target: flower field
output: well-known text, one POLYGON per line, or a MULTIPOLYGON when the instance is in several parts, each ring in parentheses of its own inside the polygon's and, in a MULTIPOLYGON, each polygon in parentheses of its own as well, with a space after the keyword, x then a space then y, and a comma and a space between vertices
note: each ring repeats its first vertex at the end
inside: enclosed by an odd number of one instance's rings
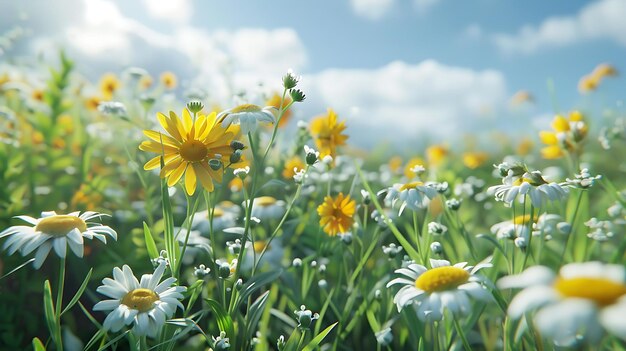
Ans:
MULTIPOLYGON (((87 350, 626 350, 626 172, 624 110, 607 107, 582 109, 572 106, 556 112, 538 135, 530 126, 511 138, 495 135, 484 148, 438 139, 425 148, 359 150, 351 145, 351 124, 331 107, 299 122, 292 116, 308 101, 301 77, 290 71, 274 78, 277 90, 257 97, 243 93, 237 104, 181 93, 177 75, 171 72, 157 73, 135 68, 104 74, 97 81, 84 78, 71 58, 62 53, 54 63, 2 65, 0 79, 0 349, 87 350)), ((580 81, 581 92, 600 90, 603 79, 621 79, 614 65, 602 64, 580 81)), ((521 91, 511 103, 523 104, 531 98, 521 91)))

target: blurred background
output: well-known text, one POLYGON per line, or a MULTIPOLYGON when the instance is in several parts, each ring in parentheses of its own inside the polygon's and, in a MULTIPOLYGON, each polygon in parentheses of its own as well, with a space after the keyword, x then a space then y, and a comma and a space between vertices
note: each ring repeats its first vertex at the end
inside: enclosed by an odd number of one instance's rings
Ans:
POLYGON ((519 127, 546 128, 554 113, 580 109, 601 118, 605 110, 623 111, 624 81, 621 77, 594 82, 587 79, 599 63, 610 63, 618 68, 626 59, 626 0, 564 1, 559 2, 498 0, 454 1, 450 0, 322 0, 313 2, 275 1, 230 1, 156 0, 130 1, 101 0, 17 1, 1 0, 0 5, 0 75, 8 66, 55 62, 62 47, 77 64, 77 71, 94 82, 107 72, 119 73, 130 67, 140 67, 156 77, 166 70, 177 76, 176 105, 201 91, 206 99, 227 109, 232 103, 232 95, 262 93, 280 88, 280 77, 289 67, 302 76, 302 87, 307 95, 307 103, 298 106, 291 124, 298 120, 307 120, 331 107, 350 125, 351 144, 366 149, 382 144, 417 147, 436 142, 454 143, 471 133, 474 137, 500 130, 515 138, 519 127))

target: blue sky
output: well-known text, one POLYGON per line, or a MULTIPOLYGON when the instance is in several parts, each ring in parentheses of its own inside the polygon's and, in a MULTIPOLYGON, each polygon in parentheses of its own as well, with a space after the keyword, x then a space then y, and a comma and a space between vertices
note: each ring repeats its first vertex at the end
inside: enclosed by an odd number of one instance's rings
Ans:
POLYGON ((598 63, 608 62, 618 66, 626 60, 626 0, 599 0, 593 1, 433 0, 205 1, 184 0, 172 1, 61 0, 52 4, 41 0, 29 0, 18 2, 0 1, 0 30, 5 31, 17 25, 31 29, 31 34, 5 55, 9 57, 63 45, 82 63, 82 68, 88 76, 96 76, 106 71, 119 71, 129 66, 142 66, 155 73, 165 70, 175 71, 191 86, 210 87, 214 98, 224 100, 229 94, 223 80, 215 79, 220 70, 215 68, 228 62, 237 89, 247 89, 257 81, 271 85, 288 67, 303 75, 303 85, 310 98, 297 115, 305 120, 332 106, 352 124, 357 144, 366 145, 374 136, 381 139, 401 126, 407 136, 426 135, 435 140, 448 140, 465 132, 495 128, 514 130, 520 123, 509 122, 522 115, 528 119, 522 123, 539 129, 553 111, 547 80, 552 78, 559 107, 565 111, 575 108, 613 107, 625 97, 623 77, 604 81, 598 92, 584 97, 576 90, 580 77, 591 72, 598 63), (531 91, 537 103, 521 110, 512 109, 507 102, 511 95, 521 89, 531 91))

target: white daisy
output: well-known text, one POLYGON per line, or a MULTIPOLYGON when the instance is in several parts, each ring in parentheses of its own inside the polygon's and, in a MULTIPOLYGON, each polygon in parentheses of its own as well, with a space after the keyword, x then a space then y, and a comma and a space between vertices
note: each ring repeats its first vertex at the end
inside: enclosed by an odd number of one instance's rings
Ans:
POLYGON ((521 238, 528 239, 531 231, 530 224, 530 215, 521 215, 516 217, 512 220, 509 220, 494 224, 490 229, 493 234, 499 239, 510 239, 521 238))
MULTIPOLYGON (((237 218, 241 215, 241 210, 239 206, 229 201, 224 201, 216 205, 213 215, 213 231, 220 231, 226 228, 232 227, 236 225, 237 218)), ((209 236, 210 226, 207 210, 203 210, 196 213, 194 216, 192 223, 192 230, 198 230, 202 235, 209 236)))
POLYGON ((521 177, 515 176, 509 176, 502 178, 503 185, 492 186, 487 191, 494 196, 497 201, 502 201, 509 207, 520 194, 522 202, 526 195, 529 196, 533 206, 537 208, 541 207, 550 201, 558 201, 563 199, 567 196, 568 189, 563 187, 557 183, 553 182, 549 183, 544 179, 539 171, 525 172, 521 177))
POLYGON ((274 111, 276 111, 276 108, 272 106, 261 107, 253 104, 243 104, 233 108, 223 111, 217 116, 217 120, 221 122, 223 128, 225 128, 232 123, 238 123, 241 127, 241 132, 245 135, 250 132, 254 132, 256 130, 258 122, 263 122, 274 123, 275 121, 274 111))
POLYGON ((399 311, 406 306, 415 302, 418 316, 423 321, 435 321, 442 320, 445 308, 454 315, 464 315, 470 312, 472 306, 469 297, 488 302, 491 298, 491 293, 480 283, 485 279, 475 274, 480 268, 491 267, 490 258, 474 266, 467 266, 466 261, 451 266, 449 261, 430 259, 431 269, 414 263, 410 264, 406 267, 394 271, 406 277, 393 279, 388 283, 387 287, 397 284, 403 285, 393 299, 399 311))
POLYGON ((498 281, 498 288, 525 288, 514 297, 509 306, 508 315, 517 320, 529 312, 536 311, 533 319, 534 325, 543 336, 551 338, 557 346, 573 346, 581 340, 595 346, 602 338, 605 330, 621 338, 626 340, 626 321, 623 317, 626 313, 626 270, 623 265, 607 264, 599 262, 570 263, 562 267, 557 275, 549 268, 542 266, 533 266, 518 275, 507 276, 498 281))
POLYGON ((182 310, 183 306, 180 301, 183 297, 182 293, 187 289, 182 286, 171 286, 177 279, 170 277, 161 282, 160 281, 166 268, 166 263, 160 263, 153 274, 144 274, 139 282, 128 265, 124 265, 121 269, 117 267, 113 269, 113 278, 104 278, 101 285, 96 291, 113 299, 98 302, 93 308, 94 311, 111 311, 107 316, 103 324, 104 329, 117 332, 126 325, 132 325, 133 332, 138 336, 156 336, 168 319, 172 317, 178 306, 182 310))
POLYGON ((436 188, 426 185, 420 181, 409 182, 411 183, 402 184, 396 183, 387 190, 387 194, 385 201, 393 207, 399 199, 401 204, 399 211, 400 216, 406 207, 412 210, 417 211, 427 206, 430 199, 434 198, 437 194, 436 188))
POLYGON ((246 242, 246 249, 241 266, 241 269, 246 271, 252 269, 253 261, 260 268, 266 265, 269 266, 270 270, 276 270, 280 268, 282 259, 284 255, 284 250, 278 239, 274 240, 270 243, 266 240, 255 240, 253 245, 250 241, 246 242), (264 249, 265 251, 263 257, 260 256, 264 249))
MULTIPOLYGON (((262 220, 279 219, 283 216, 286 210, 286 205, 285 201, 279 200, 273 197, 269 196, 261 196, 253 199, 253 205, 252 209, 251 216, 256 217, 262 220)), ((247 207, 247 200, 243 205, 247 207)))
POLYGON ((97 217, 106 216, 97 212, 87 211, 81 214, 77 211, 64 215, 58 215, 54 211, 42 212, 41 219, 23 215, 16 217, 34 226, 11 226, 0 233, 0 238, 8 237, 3 247, 11 255, 18 251, 24 256, 36 250, 34 265, 35 269, 39 269, 53 247, 59 257, 65 258, 68 244, 73 253, 79 257, 83 257, 84 247, 84 238, 91 239, 96 238, 106 244, 106 234, 117 240, 117 233, 111 228, 100 223, 89 221, 97 217))

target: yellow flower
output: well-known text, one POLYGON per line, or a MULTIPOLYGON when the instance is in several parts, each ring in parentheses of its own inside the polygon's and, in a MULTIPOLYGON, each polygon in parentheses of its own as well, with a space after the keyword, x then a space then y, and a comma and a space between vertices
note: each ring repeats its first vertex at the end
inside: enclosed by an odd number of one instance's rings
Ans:
POLYGON ((408 161, 404 169, 404 173, 405 177, 409 179, 413 178, 417 175, 416 174, 412 169, 416 166, 425 166, 425 163, 423 159, 419 157, 414 157, 408 161))
POLYGON ((175 74, 171 72, 167 71, 161 74, 160 79, 161 84, 167 89, 172 89, 176 88, 177 84, 177 78, 175 74))
POLYGON ((345 196, 341 192, 334 200, 331 196, 326 196, 323 203, 316 209, 320 217, 320 224, 323 228, 324 232, 331 236, 335 236, 340 233, 345 233, 349 231, 354 221, 353 216, 356 211, 356 202, 349 197, 351 196, 345 196))
POLYGON ((566 132, 570 130, 570 125, 568 120, 564 117, 560 115, 556 115, 551 125, 553 129, 557 132, 566 132))
POLYGON ((511 105, 516 106, 520 105, 524 103, 531 103, 534 101, 534 97, 528 91, 524 90, 520 90, 513 95, 510 100, 511 105))
POLYGON ((153 79, 151 76, 147 75, 143 75, 140 79, 139 84, 140 88, 145 89, 147 89, 151 87, 153 83, 153 79))
MULTIPOLYGON (((275 92, 266 102, 265 105, 275 107, 278 111, 281 107, 280 105, 281 100, 281 96, 275 92)), ((291 108, 283 113, 281 118, 278 122, 278 127, 283 127, 287 125, 292 115, 291 108)), ((288 95, 283 102, 282 106, 283 108, 290 104, 292 100, 288 95)))
POLYGON ((121 83, 115 75, 111 73, 107 73, 101 77, 100 84, 100 89, 103 96, 105 100, 112 100, 114 93, 118 90, 121 85, 121 83))
POLYGON ((447 156, 449 152, 446 146, 440 145, 434 145, 426 148, 426 155, 430 165, 434 167, 438 166, 444 161, 447 156))
POLYGON ((585 94, 590 92, 596 90, 599 84, 599 81, 597 77, 593 75, 586 75, 581 78, 578 85, 578 89, 581 94, 585 94))
POLYGON ((402 158, 399 156, 395 156, 391 157, 388 163, 389 170, 393 173, 397 173, 400 171, 402 164, 402 158))
POLYGON ((92 111, 96 111, 101 101, 101 99, 95 96, 94 96, 87 98, 84 102, 87 109, 92 111))
POLYGON ((527 137, 524 137, 520 142, 517 147, 517 154, 523 156, 528 155, 532 149, 533 147, 533 143, 531 139, 527 137))
POLYGON ((305 169, 305 164, 299 157, 295 156, 285 162, 285 165, 282 174, 284 178, 289 179, 293 178, 295 174, 294 168, 299 169, 297 170, 305 169))
POLYGON ((311 133, 322 158, 327 155, 330 155, 334 159, 336 156, 336 150, 338 146, 345 145, 348 138, 348 136, 342 133, 346 128, 345 121, 338 122, 336 113, 332 109, 328 109, 327 114, 316 117, 311 122, 310 127, 311 133))
POLYGON ((481 166, 488 158, 488 154, 484 152, 467 152, 463 154, 463 162, 467 167, 471 169, 475 169, 481 166))
POLYGON ((606 63, 603 63, 596 66, 591 75, 597 79, 599 81, 604 78, 607 77, 614 77, 618 75, 618 72, 616 68, 610 64, 606 63))
POLYGON ((144 134, 152 140, 142 142, 138 149, 159 154, 144 165, 145 170, 155 169, 160 166, 161 153, 165 164, 160 173, 161 178, 168 178, 167 182, 168 186, 173 186, 185 175, 184 186, 187 194, 194 195, 198 179, 205 189, 210 192, 214 190, 214 181, 221 182, 223 174, 223 167, 239 168, 245 165, 244 159, 231 165, 229 159, 234 150, 229 144, 239 135, 239 126, 233 125, 223 128, 216 120, 216 114, 200 115, 193 121, 189 111, 184 109, 182 121, 173 111, 167 116, 161 113, 156 114, 160 123, 169 136, 160 132, 149 130, 144 130, 144 134), (215 170, 209 165, 209 161, 217 163, 219 167, 215 170))
POLYGON ((39 102, 43 102, 44 100, 44 91, 40 89, 34 89, 31 93, 31 95, 32 99, 39 102))

